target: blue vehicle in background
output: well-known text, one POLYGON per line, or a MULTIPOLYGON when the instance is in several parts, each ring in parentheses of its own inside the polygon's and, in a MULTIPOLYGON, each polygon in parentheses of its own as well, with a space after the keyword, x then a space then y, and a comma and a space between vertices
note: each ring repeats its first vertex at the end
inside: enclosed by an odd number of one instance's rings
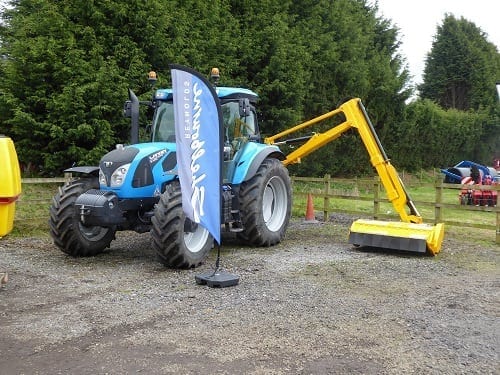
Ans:
MULTIPOLYGON (((152 101, 140 102, 134 93, 129 89, 129 100, 125 102, 124 115, 131 118, 131 145, 120 145, 102 157, 98 166, 73 167, 64 171, 76 176, 58 190, 51 206, 49 224, 54 243, 64 252, 72 256, 92 256, 103 252, 115 238, 116 231, 131 230, 139 233, 150 232, 153 246, 161 262, 168 267, 177 268, 196 267, 204 261, 213 246, 213 238, 206 229, 187 218, 182 210, 180 185, 178 180, 173 106, 171 89, 159 89, 154 92, 152 101), (141 104, 154 109, 150 142, 139 143, 139 110, 141 104)), ((245 243, 256 246, 271 246, 280 242, 285 234, 291 212, 291 184, 288 171, 281 161, 286 158, 277 146, 262 143, 255 107, 259 96, 249 89, 229 87, 215 87, 221 106, 224 126, 223 179, 223 206, 221 222, 224 231, 235 233, 245 243)), ((219 73, 215 71, 212 78, 217 79, 219 73)), ((151 80, 155 81, 155 75, 150 74, 151 80)))
POLYGON ((446 169, 441 169, 441 171, 445 176, 444 183, 455 183, 460 184, 463 179, 467 177, 471 176, 471 170, 477 170, 480 174, 479 178, 482 180, 489 176, 490 176, 493 181, 500 183, 500 174, 492 167, 488 167, 472 161, 465 160, 458 163, 454 166, 446 169))

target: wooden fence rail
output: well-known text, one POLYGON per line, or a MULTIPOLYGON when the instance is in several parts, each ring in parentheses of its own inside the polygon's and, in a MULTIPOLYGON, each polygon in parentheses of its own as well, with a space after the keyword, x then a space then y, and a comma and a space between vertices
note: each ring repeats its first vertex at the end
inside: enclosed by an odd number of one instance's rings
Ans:
MULTIPOLYGON (((329 220, 331 213, 342 213, 358 215, 368 213, 353 209, 341 209, 332 206, 331 201, 335 199, 346 199, 354 202, 363 201, 373 202, 373 210, 368 214, 375 219, 395 217, 394 213, 387 213, 382 208, 382 204, 390 204, 389 200, 382 195, 383 187, 378 176, 373 179, 354 179, 350 180, 331 177, 327 174, 322 178, 298 177, 292 175, 292 182, 294 186, 294 195, 303 197, 312 194, 316 197, 323 200, 322 210, 324 220, 329 220), (297 183, 303 183, 307 188, 301 191, 296 188, 297 183), (351 185, 350 189, 334 187, 338 185, 342 186, 347 184, 351 185), (365 194, 360 194, 359 191, 365 191, 365 194)), ((435 193, 431 200, 413 200, 417 207, 429 207, 433 209, 433 216, 423 216, 425 222, 444 223, 448 225, 462 227, 478 228, 496 231, 496 243, 500 243, 500 210, 498 200, 495 205, 481 206, 460 204, 459 191, 471 189, 471 185, 445 184, 440 177, 434 184, 417 184, 413 187, 434 187, 435 193), (445 219, 445 212, 454 212, 454 210, 490 213, 496 213, 496 224, 489 224, 481 222, 470 222, 445 219), (455 204, 444 199, 445 191, 458 191, 454 194, 455 204)), ((500 194, 500 185, 473 185, 474 190, 491 191, 497 192, 497 199, 500 194)))
MULTIPOLYGON (((375 219, 386 218, 395 218, 394 213, 388 213, 382 208, 390 203, 382 193, 383 189, 379 178, 369 179, 348 179, 332 178, 328 175, 318 178, 292 176, 292 183, 294 187, 294 195, 298 197, 304 197, 310 194, 323 201, 322 208, 324 220, 329 218, 332 213, 342 213, 354 215, 369 215, 375 219), (347 200, 354 202, 371 202, 372 208, 371 212, 361 211, 355 208, 353 204, 349 204, 352 208, 345 208, 333 207, 332 201, 347 200)), ((467 185, 446 184, 440 179, 433 185, 409 182, 405 182, 406 187, 414 187, 433 186, 435 191, 434 197, 430 200, 413 200, 417 207, 426 207, 433 210, 433 216, 424 216, 425 222, 442 223, 453 226, 479 228, 496 231, 496 242, 500 244, 500 210, 498 204, 494 206, 461 205, 458 198, 458 191, 471 188, 467 185), (453 212, 454 210, 490 213, 496 213, 496 225, 479 222, 470 222, 445 219, 447 212, 453 212), (451 203, 445 199, 446 192, 457 191, 455 203, 451 203)), ((40 184, 53 185, 53 189, 45 190, 45 194, 22 194, 17 203, 16 220, 23 221, 29 221, 35 219, 31 210, 22 210, 28 206, 39 205, 49 207, 53 195, 57 190, 57 186, 61 185, 69 180, 70 176, 58 178, 22 178, 23 189, 33 184, 40 184)), ((496 191, 500 196, 500 185, 474 185, 474 189, 496 191)))

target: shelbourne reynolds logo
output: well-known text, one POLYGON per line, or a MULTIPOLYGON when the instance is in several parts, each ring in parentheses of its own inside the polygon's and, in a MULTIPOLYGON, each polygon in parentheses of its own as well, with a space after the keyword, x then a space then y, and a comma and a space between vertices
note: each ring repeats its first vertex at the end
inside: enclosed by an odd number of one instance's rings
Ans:
POLYGON ((192 190, 191 201, 191 205, 193 209, 193 218, 196 223, 200 223, 201 217, 205 215, 204 209, 205 195, 205 186, 202 184, 206 177, 206 173, 200 171, 200 162, 205 154, 205 141, 200 139, 200 129, 202 125, 200 120, 202 113, 202 107, 200 97, 203 93, 203 90, 199 88, 196 81, 193 86, 193 97, 192 120, 191 141, 190 145, 191 151, 191 161, 190 165, 191 175, 191 186, 192 190))

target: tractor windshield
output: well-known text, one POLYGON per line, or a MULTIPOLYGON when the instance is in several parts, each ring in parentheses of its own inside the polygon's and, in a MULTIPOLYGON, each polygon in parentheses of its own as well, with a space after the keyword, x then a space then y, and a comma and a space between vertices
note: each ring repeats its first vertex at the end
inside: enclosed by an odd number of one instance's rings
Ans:
POLYGON ((162 102, 156 109, 153 120, 153 127, 152 142, 175 142, 175 132, 174 111, 172 102, 162 102))

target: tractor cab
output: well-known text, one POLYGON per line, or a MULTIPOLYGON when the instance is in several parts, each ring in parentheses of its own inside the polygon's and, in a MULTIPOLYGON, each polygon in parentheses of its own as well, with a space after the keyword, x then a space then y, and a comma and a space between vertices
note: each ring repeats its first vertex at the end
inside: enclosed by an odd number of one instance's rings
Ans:
MULTIPOLYGON (((248 89, 224 87, 216 87, 216 91, 220 100, 222 113, 223 125, 224 147, 224 160, 227 161, 233 160, 238 151, 249 141, 260 141, 260 134, 258 128, 255 106, 257 99, 257 94, 248 89)), ((152 125, 152 142, 175 142, 175 133, 174 110, 172 95, 172 89, 159 89, 155 91, 154 102, 155 110, 152 125)))

